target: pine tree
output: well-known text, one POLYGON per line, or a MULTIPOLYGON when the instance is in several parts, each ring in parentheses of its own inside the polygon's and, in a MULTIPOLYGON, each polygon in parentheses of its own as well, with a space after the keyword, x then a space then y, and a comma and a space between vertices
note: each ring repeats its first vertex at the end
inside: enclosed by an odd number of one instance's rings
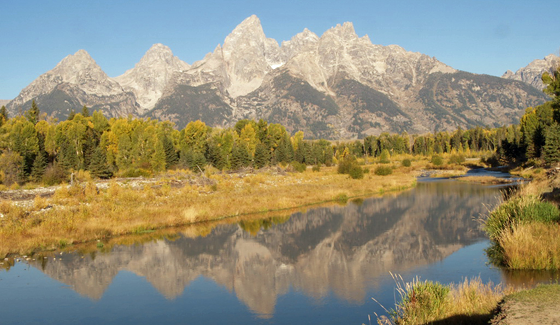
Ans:
POLYGON ((176 165, 178 161, 178 156, 174 146, 173 143, 169 137, 164 137, 163 140, 163 145, 165 153, 165 158, 166 168, 170 168, 172 166, 176 165))
POLYGON ((87 118, 88 116, 89 118, 90 114, 89 110, 85 104, 82 109, 82 113, 81 111, 82 116, 87 118))
POLYGON ((36 103, 35 104, 35 100, 32 100, 32 105, 30 109, 25 114, 28 121, 29 121, 34 124, 33 125, 37 124, 39 117, 40 111, 36 103))
POLYGON ((76 114, 74 109, 70 109, 72 110, 70 111, 68 116, 67 119, 69 121, 73 120, 76 114))
POLYGON ((106 155, 104 151, 101 147, 96 147, 92 156, 91 161, 89 167, 90 173, 94 176, 99 178, 106 179, 111 178, 113 174, 109 165, 108 166, 106 155))
POLYGON ((0 126, 7 122, 8 118, 7 110, 6 110, 5 106, 2 106, 0 109, 0 126))
POLYGON ((32 166, 31 173, 30 177, 31 175, 32 180, 36 182, 40 182, 45 172, 47 164, 46 154, 42 151, 40 151, 35 158, 35 159, 32 166))
POLYGON ((3 105, 0 109, 0 114, 4 119, 6 121, 9 119, 6 107, 4 106, 3 105))
POLYGON ((550 164, 554 164, 560 162, 560 124, 555 123, 549 127, 546 132, 545 143, 543 148, 543 152, 544 158, 546 163, 550 164))
POLYGON ((270 161, 270 153, 262 143, 258 143, 255 149, 254 164, 255 168, 259 169, 267 165, 270 161))
POLYGON ((235 170, 244 167, 250 166, 251 162, 251 158, 245 146, 243 146, 235 145, 232 150, 231 159, 231 168, 235 170))

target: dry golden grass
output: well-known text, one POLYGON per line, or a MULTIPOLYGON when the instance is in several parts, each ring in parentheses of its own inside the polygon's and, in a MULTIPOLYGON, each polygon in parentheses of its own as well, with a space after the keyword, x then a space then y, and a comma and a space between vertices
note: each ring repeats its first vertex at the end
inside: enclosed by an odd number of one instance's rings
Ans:
POLYGON ((515 225, 511 232, 507 231, 503 232, 499 239, 499 243, 504 252, 504 256, 509 268, 514 269, 554 270, 560 269, 560 241, 556 240, 560 237, 560 225, 556 224, 547 224, 536 222, 532 223, 515 225))
MULTIPOLYGON (((396 303, 395 309, 388 311, 394 323, 403 325, 430 324, 434 323, 441 324, 486 324, 493 316, 493 311, 504 296, 514 292, 513 288, 496 285, 492 283, 483 283, 480 278, 466 279, 458 284, 443 285, 437 282, 421 281, 417 278, 410 282, 404 282, 401 276, 393 276, 397 286, 396 290, 400 297, 401 301, 396 303)), ((385 320, 379 323, 387 323, 385 320)))
POLYGON ((468 176, 464 177, 458 178, 459 181, 466 182, 471 182, 485 184, 506 184, 514 182, 510 179, 506 178, 500 178, 492 176, 468 176))
POLYGON ((406 189, 415 185, 415 177, 413 168, 397 168, 390 176, 377 176, 370 173, 360 180, 351 179, 346 175, 336 174, 336 169, 323 167, 320 172, 289 173, 275 174, 271 172, 263 172, 255 175, 219 174, 208 173, 207 177, 216 184, 204 186, 187 184, 180 188, 171 188, 170 179, 185 177, 181 172, 171 173, 156 186, 144 185, 143 189, 112 181, 106 189, 98 189, 93 182, 72 186, 62 185, 50 199, 36 199, 32 208, 24 208, 2 202, 0 209, 4 216, 0 222, 0 257, 10 253, 25 253, 62 247, 74 244, 129 234, 137 234, 152 230, 273 211, 279 211, 328 202, 337 201, 341 196, 346 198, 369 196, 406 189))

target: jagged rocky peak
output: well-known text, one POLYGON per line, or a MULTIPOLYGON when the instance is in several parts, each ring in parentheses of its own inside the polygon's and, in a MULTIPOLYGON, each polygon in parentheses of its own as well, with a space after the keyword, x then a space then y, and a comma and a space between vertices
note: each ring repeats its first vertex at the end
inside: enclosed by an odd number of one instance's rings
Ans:
POLYGON ((521 68, 514 73, 510 70, 506 71, 506 73, 501 77, 509 79, 518 80, 527 83, 540 90, 546 88, 542 81, 542 73, 547 72, 552 73, 560 64, 560 58, 552 53, 544 58, 535 60, 530 63, 525 67, 521 68))
POLYGON ((138 65, 142 65, 157 64, 165 63, 169 65, 184 69, 189 69, 190 65, 182 61, 175 56, 169 47, 160 43, 156 43, 147 51, 138 64, 138 65))
POLYGON ((108 96, 120 94, 123 90, 118 83, 108 77, 92 58, 85 50, 78 50, 74 55, 69 55, 62 60, 51 70, 41 75, 20 92, 20 93, 9 105, 11 110, 39 96, 50 93, 58 86, 62 84, 68 84, 76 87, 87 94, 98 96, 108 96))
POLYGON ((45 75, 50 74, 62 78, 62 82, 78 85, 80 89, 89 94, 113 95, 122 92, 122 90, 117 83, 110 79, 106 74, 97 64, 89 54, 89 53, 82 49, 73 54, 66 57, 59 63, 55 67, 54 69, 46 73, 45 75))
POLYGON ((248 93, 259 87, 262 82, 262 78, 273 68, 283 64, 279 46, 276 40, 266 38, 259 19, 256 15, 252 15, 236 27, 231 34, 226 37, 222 50, 223 58, 226 63, 229 79, 228 92, 234 98, 248 93))
POLYGON ((316 50, 319 39, 319 37, 314 33, 305 28, 303 32, 299 33, 294 36, 288 41, 282 42, 281 49, 286 61, 295 56, 299 54, 316 50))
POLYGON ((132 69, 128 70, 122 75, 115 78, 125 89, 134 93, 141 108, 140 114, 152 109, 161 96, 165 87, 174 73, 184 71, 190 68, 190 65, 174 56, 170 48, 162 44, 158 43, 152 46, 132 69))

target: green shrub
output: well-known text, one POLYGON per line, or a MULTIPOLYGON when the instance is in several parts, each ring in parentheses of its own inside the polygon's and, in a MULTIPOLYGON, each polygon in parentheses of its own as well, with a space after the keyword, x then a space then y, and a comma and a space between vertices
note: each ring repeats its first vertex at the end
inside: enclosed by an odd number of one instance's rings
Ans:
POLYGON ((315 165, 312 167, 312 171, 315 172, 319 172, 321 168, 320 169, 320 165, 315 165))
POLYGON ((305 171, 307 167, 304 163, 295 162, 295 161, 291 163, 292 168, 293 166, 294 171, 301 173, 305 171))
POLYGON ((387 164, 390 163, 390 154, 388 150, 387 149, 383 149, 380 155, 379 162, 383 164, 387 164))
POLYGON ((444 162, 442 157, 437 155, 433 155, 435 156, 432 156, 431 163, 435 166, 439 166, 443 165, 444 162))
POLYGON ((404 159, 401 164, 403 165, 401 166, 407 167, 411 167, 411 160, 409 159, 404 159))
POLYGON ((355 165, 353 165, 348 173, 352 179, 362 179, 364 175, 363 169, 359 166, 355 165))
POLYGON ((384 176, 392 174, 393 169, 389 166, 377 166, 374 172, 375 174, 380 176, 384 176))
POLYGON ((336 201, 340 203, 346 204, 349 199, 348 195, 344 193, 339 193, 341 194, 336 195, 334 199, 336 201))
POLYGON ((462 155, 457 155, 455 154, 450 156, 449 161, 450 164, 462 164, 466 160, 464 156, 462 155))
POLYGON ((349 174, 351 169, 357 166, 359 167, 359 165, 355 157, 351 155, 348 155, 340 160, 338 164, 337 172, 340 174, 349 174))
POLYGON ((365 167, 364 166, 363 171, 364 174, 368 174, 370 171, 370 169, 365 167))

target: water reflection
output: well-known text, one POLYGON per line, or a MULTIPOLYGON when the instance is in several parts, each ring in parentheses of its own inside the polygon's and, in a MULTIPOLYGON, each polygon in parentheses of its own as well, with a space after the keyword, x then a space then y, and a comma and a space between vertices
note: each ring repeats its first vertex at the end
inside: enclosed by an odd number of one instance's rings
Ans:
POLYGON ((454 181, 435 182, 420 182, 415 189, 396 195, 360 200, 350 203, 346 207, 336 206, 313 209, 305 213, 297 213, 288 218, 279 218, 256 222, 245 222, 239 225, 223 225, 215 227, 208 236, 192 238, 181 236, 174 240, 163 240, 131 246, 115 246, 108 252, 81 256, 77 254, 65 254, 29 263, 54 279, 64 283, 80 294, 96 300, 101 298, 115 276, 123 269, 143 277, 167 299, 173 299, 181 295, 191 282, 201 276, 212 280, 225 287, 254 312, 264 317, 270 317, 274 312, 278 297, 293 289, 319 300, 332 292, 337 296, 352 303, 363 303, 367 290, 376 285, 377 277, 386 276, 388 272, 401 273, 409 269, 441 260, 462 247, 484 237, 475 219, 498 201, 499 190, 479 185, 461 183, 454 181))

